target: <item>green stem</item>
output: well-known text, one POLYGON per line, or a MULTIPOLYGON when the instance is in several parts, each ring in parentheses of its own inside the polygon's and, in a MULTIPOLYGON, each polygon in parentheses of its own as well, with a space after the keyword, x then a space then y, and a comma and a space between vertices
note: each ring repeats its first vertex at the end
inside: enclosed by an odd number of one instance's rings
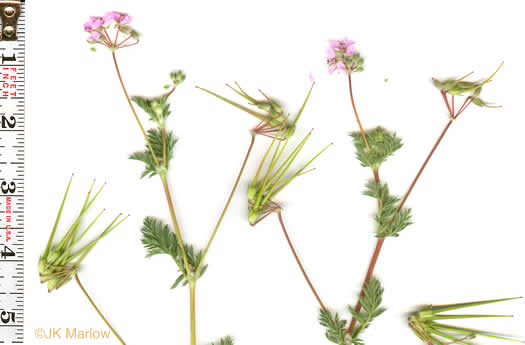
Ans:
POLYGON ((227 210, 231 202, 233 196, 237 188, 246 165, 255 141, 255 133, 252 133, 251 141, 240 170, 230 194, 225 206, 220 216, 212 234, 200 261, 195 272, 199 272, 199 270, 203 263, 209 249, 221 224, 227 210))
POLYGON ((162 134, 163 152, 163 165, 166 170, 167 168, 167 162, 166 157, 167 153, 166 144, 166 131, 164 127, 162 129, 162 134))
POLYGON ((119 80, 127 101, 138 124, 143 135, 145 139, 149 149, 156 163, 157 167, 161 168, 158 160, 152 148, 151 144, 149 140, 142 124, 134 108, 130 98, 123 82, 123 81, 118 65, 116 58, 115 52, 112 52, 112 55, 115 67, 118 77, 119 80))
POLYGON ((196 345, 196 328, 195 307, 195 282, 191 282, 189 285, 190 293, 190 312, 191 326, 190 324, 191 332, 191 345, 196 345))
POLYGON ((349 72, 348 77, 348 81, 350 98, 353 110, 362 136, 364 140, 364 142, 369 152, 370 152, 370 147, 366 138, 366 135, 362 125, 359 117, 357 111, 353 95, 352 82, 351 75, 349 72))
POLYGON ((172 221, 180 248, 182 252, 185 267, 188 274, 193 271, 190 268, 188 261, 187 256, 182 239, 180 228, 178 224, 170 192, 166 176, 163 174, 160 175, 163 186, 171 217, 172 221))
POLYGON ((80 288, 98 314, 109 328, 121 344, 125 345, 125 343, 123 340, 116 331, 110 324, 101 312, 82 285, 80 281, 77 273, 75 273, 75 279, 80 288))
MULTIPOLYGON (((188 273, 191 272, 182 240, 180 229, 178 225, 174 210, 173 204, 171 198, 167 181, 165 175, 162 174, 160 175, 166 196, 172 220, 175 230, 176 234, 183 256, 185 267, 188 273)), ((161 168, 160 164, 152 148, 151 144, 149 140, 142 124, 134 108, 128 93, 125 87, 118 65, 116 58, 115 52, 112 52, 112 55, 117 75, 124 93, 127 101, 145 139, 149 149, 153 157, 158 168, 161 168)), ((165 140, 164 137, 165 133, 163 129, 163 140, 165 140)), ((163 146, 165 146, 165 142, 163 142, 163 146)), ((166 149, 163 147, 163 151, 166 149)))

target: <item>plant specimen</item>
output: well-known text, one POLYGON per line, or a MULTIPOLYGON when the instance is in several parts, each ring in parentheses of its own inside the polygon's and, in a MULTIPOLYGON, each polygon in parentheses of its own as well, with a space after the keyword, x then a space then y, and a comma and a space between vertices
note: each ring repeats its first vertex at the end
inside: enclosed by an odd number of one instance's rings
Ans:
POLYGON ((73 175, 68 184, 52 230, 44 252, 40 258, 38 266, 41 282, 46 283, 49 293, 60 288, 74 277, 75 280, 84 294, 98 314, 121 343, 124 344, 123 340, 103 315, 91 298, 81 283, 78 274, 82 262, 100 240, 106 236, 127 218, 119 215, 108 225, 104 229, 96 238, 83 245, 79 245, 82 239, 104 212, 104 210, 100 211, 96 217, 84 228, 82 224, 86 214, 102 190, 104 185, 97 191, 93 194, 93 189, 95 182, 93 182, 80 211, 77 217, 67 231, 57 243, 54 242, 60 219, 71 184, 73 175))
MULTIPOLYGON (((267 113, 257 115, 261 122, 253 129, 248 149, 232 189, 204 250, 199 250, 185 242, 175 213, 174 204, 167 178, 177 139, 173 133, 166 129, 167 120, 171 113, 169 99, 176 89, 186 78, 183 71, 175 71, 170 74, 171 86, 165 86, 166 92, 154 97, 134 96, 130 97, 126 88, 117 62, 116 51, 120 49, 135 45, 139 42, 139 34, 130 26, 131 18, 127 14, 116 12, 109 12, 103 17, 91 17, 84 27, 89 34, 88 42, 94 45, 98 44, 108 48, 111 52, 116 72, 127 102, 145 140, 145 150, 133 153, 129 158, 144 163, 145 169, 141 177, 159 176, 162 184, 172 223, 172 227, 153 217, 146 217, 143 222, 142 233, 142 242, 147 251, 147 258, 161 253, 171 256, 175 263, 179 273, 171 288, 175 288, 180 285, 189 287, 190 303, 190 323, 191 345, 196 344, 195 294, 197 281, 205 272, 208 266, 205 262, 206 255, 216 235, 236 190, 254 144, 256 135, 270 135, 285 128, 288 133, 293 132, 294 124, 289 124, 284 117, 275 115, 280 111, 274 102, 261 102, 257 105, 267 113), (132 103, 139 106, 148 116, 155 127, 146 130, 132 103)), ((220 344, 228 345, 233 343, 232 338, 226 337, 220 340, 220 344)))
POLYGON ((470 345, 470 340, 478 337, 484 337, 521 342, 525 342, 516 338, 484 331, 441 323, 442 320, 475 319, 482 318, 499 318, 512 317, 512 315, 465 314, 442 314, 450 311, 489 304, 517 299, 522 297, 510 298, 443 305, 427 305, 412 313, 408 318, 408 325, 416 335, 428 345, 438 345, 453 344, 470 345))
POLYGON ((358 302, 354 308, 348 307, 353 318, 347 327, 343 321, 339 319, 337 314, 328 323, 328 317, 325 310, 321 310, 320 322, 327 328, 327 335, 331 341, 340 344, 358 344, 362 343, 359 335, 372 318, 382 313, 382 309, 369 308, 376 305, 372 301, 380 301, 382 290, 377 280, 373 275, 375 267, 385 240, 389 237, 397 237, 401 231, 411 224, 411 210, 405 207, 405 203, 428 163, 451 125, 465 110, 472 103, 481 107, 495 107, 480 98, 482 87, 492 79, 502 65, 489 77, 480 81, 465 81, 470 73, 463 77, 444 80, 433 79, 433 84, 439 91, 447 108, 449 119, 445 127, 402 198, 392 196, 386 183, 381 182, 379 175, 379 168, 384 161, 402 146, 401 141, 396 135, 381 127, 365 130, 362 125, 356 108, 352 86, 352 74, 364 71, 364 59, 355 47, 355 42, 346 38, 331 41, 327 53, 327 59, 330 75, 335 71, 343 72, 348 78, 350 100, 355 117, 359 127, 359 132, 351 133, 356 150, 356 155, 362 166, 371 168, 373 179, 367 182, 364 194, 377 199, 378 208, 375 217, 377 243, 368 268, 358 302), (345 326, 347 337, 334 337, 329 335, 340 332, 345 326), (463 96, 463 103, 459 107, 455 104, 457 96, 463 96))
MULTIPOLYGON (((118 65, 116 54, 117 50, 139 44, 139 34, 131 25, 130 15, 118 12, 108 12, 104 17, 92 17, 83 27, 89 34, 88 42, 94 45, 102 45, 110 50, 117 76, 127 102, 145 140, 145 148, 132 154, 129 158, 143 163, 145 167, 141 177, 159 176, 171 219, 171 226, 154 217, 146 217, 143 222, 142 241, 149 257, 160 254, 170 255, 178 271, 172 287, 188 286, 190 299, 190 324, 191 344, 196 345, 195 299, 197 282, 207 269, 205 258, 232 200, 254 145, 256 136, 260 135, 271 139, 254 177, 248 187, 247 199, 249 224, 254 226, 271 214, 276 214, 288 245, 308 285, 320 306, 319 322, 326 328, 326 337, 338 345, 363 344, 362 334, 383 311, 382 302, 383 288, 380 282, 374 275, 374 270, 386 238, 397 236, 412 223, 411 209, 404 205, 421 175, 451 125, 473 103, 479 107, 495 107, 479 97, 483 87, 492 79, 499 69, 486 79, 479 81, 468 81, 469 74, 464 77, 444 80, 433 79, 434 86, 439 90, 448 112, 448 121, 402 198, 391 194, 388 184, 382 181, 379 173, 381 165, 402 147, 402 141, 395 133, 382 127, 365 129, 358 114, 352 88, 352 74, 364 71, 364 59, 357 50, 354 42, 347 39, 331 41, 327 52, 329 73, 342 72, 347 74, 350 100, 359 130, 350 134, 355 145, 356 155, 362 166, 371 169, 371 179, 366 183, 364 194, 377 200, 377 210, 374 217, 377 241, 373 255, 355 307, 348 306, 348 312, 352 317, 350 321, 327 309, 308 276, 288 235, 282 215, 282 208, 276 199, 278 194, 296 178, 313 170, 309 167, 329 146, 325 147, 302 166, 295 168, 294 163, 311 135, 311 131, 294 146, 290 143, 314 85, 312 77, 312 85, 300 109, 292 121, 284 114, 283 107, 279 102, 261 92, 262 98, 252 97, 237 84, 229 88, 250 104, 243 105, 204 88, 198 88, 231 105, 255 117, 259 123, 252 129, 249 146, 226 203, 203 251, 183 241, 183 232, 178 223, 168 179, 177 139, 174 133, 166 128, 168 119, 171 113, 169 99, 185 79, 185 73, 179 70, 170 74, 171 84, 165 87, 166 91, 155 97, 129 96, 118 65), (134 103, 148 115, 153 127, 148 129, 143 125, 134 103), (463 102, 459 106, 455 103, 460 96, 463 102)), ((439 318, 423 318, 421 314, 414 314, 412 327, 421 327, 428 333, 425 325, 439 318)), ((230 345, 234 342, 229 336, 218 341, 223 345, 230 345)), ((460 343, 466 339, 455 339, 460 343)))

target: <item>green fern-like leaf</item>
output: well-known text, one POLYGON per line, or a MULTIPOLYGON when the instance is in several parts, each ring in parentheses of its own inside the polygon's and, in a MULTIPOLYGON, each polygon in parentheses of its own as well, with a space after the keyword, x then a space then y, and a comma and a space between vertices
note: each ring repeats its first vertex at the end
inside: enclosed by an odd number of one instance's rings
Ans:
POLYGON ((168 98, 166 94, 156 97, 131 96, 131 99, 150 116, 150 120, 158 124, 160 128, 164 128, 167 119, 171 112, 169 109, 169 104, 167 101, 168 98))
POLYGON ((233 345, 234 343, 233 338, 231 336, 227 336, 221 339, 220 339, 218 343, 214 343, 211 345, 233 345))
POLYGON ((364 330, 368 328, 373 320, 384 312, 385 308, 380 307, 384 290, 381 285, 378 279, 374 277, 372 277, 365 287, 363 295, 359 298, 363 309, 358 313, 352 306, 348 306, 349 311, 357 321, 357 327, 353 330, 352 337, 352 343, 355 345, 363 344, 363 341, 360 337, 364 330))
MULTIPOLYGON (((147 251, 146 257, 151 257, 160 254, 166 254, 171 256, 177 265, 180 274, 174 283, 170 288, 174 288, 180 285, 184 286, 188 284, 188 279, 189 275, 185 268, 183 255, 177 238, 175 234, 169 227, 161 221, 152 217, 146 217, 143 222, 142 235, 142 242, 147 251)), ((191 269, 197 267, 202 257, 202 251, 197 251, 190 245, 184 245, 188 263, 191 269)), ((196 278, 197 279, 201 277, 207 269, 207 265, 203 265, 196 278)))
POLYGON ((401 231, 411 224, 411 209, 403 207, 399 212, 398 210, 400 199, 397 197, 390 194, 388 186, 386 183, 382 184, 371 180, 366 183, 366 188, 363 194, 374 198, 379 201, 379 208, 377 213, 374 218, 377 224, 377 229, 376 236, 380 238, 389 237, 397 237, 401 231))
POLYGON ((145 151, 142 151, 133 153, 129 157, 129 159, 140 161, 142 161, 145 165, 145 170, 142 172, 141 177, 142 178, 146 176, 150 177, 155 175, 159 172, 158 171, 155 160, 154 159, 149 150, 145 151))
POLYGON ((322 326, 326 328, 325 334, 328 340, 336 344, 341 345, 346 345, 346 325, 347 321, 339 317, 338 313, 333 314, 327 310, 320 309, 319 321, 322 326))
POLYGON ((177 261, 180 255, 180 247, 175 233, 168 228, 170 227, 161 221, 152 217, 146 217, 143 222, 142 235, 142 242, 147 251, 147 258, 160 254, 167 254, 177 261))
POLYGON ((402 147, 401 138, 397 137, 395 133, 392 133, 382 127, 377 127, 365 132, 366 138, 370 148, 369 150, 362 136, 361 132, 354 132, 350 134, 353 139, 356 150, 356 155, 362 166, 371 168, 376 171, 384 161, 396 151, 402 147))
MULTIPOLYGON (((164 165, 164 156, 166 157, 166 169, 169 169, 169 163, 173 157, 174 149, 177 139, 171 131, 165 131, 165 137, 166 153, 164 154, 164 147, 163 149, 164 142, 162 129, 149 129, 147 135, 156 158, 162 168, 164 165)), ((141 161, 145 164, 145 171, 142 173, 141 178, 146 176, 151 177, 159 173, 162 170, 158 166, 147 144, 145 151, 136 152, 129 156, 129 159, 141 161)))

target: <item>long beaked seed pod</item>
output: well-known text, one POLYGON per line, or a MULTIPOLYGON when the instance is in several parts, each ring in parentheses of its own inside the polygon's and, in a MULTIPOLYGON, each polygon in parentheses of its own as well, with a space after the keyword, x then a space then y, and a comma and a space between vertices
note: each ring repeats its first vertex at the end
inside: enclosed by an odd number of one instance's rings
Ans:
POLYGON ((54 243, 56 233, 65 203, 72 181, 72 176, 68 184, 44 253, 39 259, 38 268, 41 282, 47 284, 48 292, 58 289, 70 280, 78 271, 80 265, 87 255, 102 238, 106 236, 127 218, 120 215, 114 218, 110 224, 106 226, 100 234, 86 244, 80 246, 79 243, 90 229, 104 212, 103 209, 88 225, 83 227, 82 222, 86 214, 104 187, 104 184, 92 197, 95 181, 91 186, 80 212, 67 231, 57 243, 54 243))

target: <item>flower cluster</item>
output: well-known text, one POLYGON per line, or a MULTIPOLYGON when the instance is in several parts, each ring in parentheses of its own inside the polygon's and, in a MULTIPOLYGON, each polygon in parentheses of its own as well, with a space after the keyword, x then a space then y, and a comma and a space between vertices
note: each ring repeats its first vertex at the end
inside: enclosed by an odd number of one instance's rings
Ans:
POLYGON ((327 50, 327 61, 329 68, 329 73, 332 74, 336 71, 342 71, 348 73, 363 71, 364 60, 356 49, 355 46, 355 42, 345 37, 343 40, 331 40, 329 47, 327 50))
MULTIPOLYGON (((91 16, 88 21, 84 25, 84 31, 89 32, 88 42, 91 44, 101 44, 114 51, 114 50, 130 46, 138 43, 139 35, 129 24, 131 23, 131 18, 128 14, 112 11, 106 13, 103 17, 99 16, 91 16), (116 32, 113 39, 107 30, 114 29, 116 32), (118 40, 121 33, 123 33, 121 41, 118 40)), ((93 47, 92 50, 96 50, 93 47)))

